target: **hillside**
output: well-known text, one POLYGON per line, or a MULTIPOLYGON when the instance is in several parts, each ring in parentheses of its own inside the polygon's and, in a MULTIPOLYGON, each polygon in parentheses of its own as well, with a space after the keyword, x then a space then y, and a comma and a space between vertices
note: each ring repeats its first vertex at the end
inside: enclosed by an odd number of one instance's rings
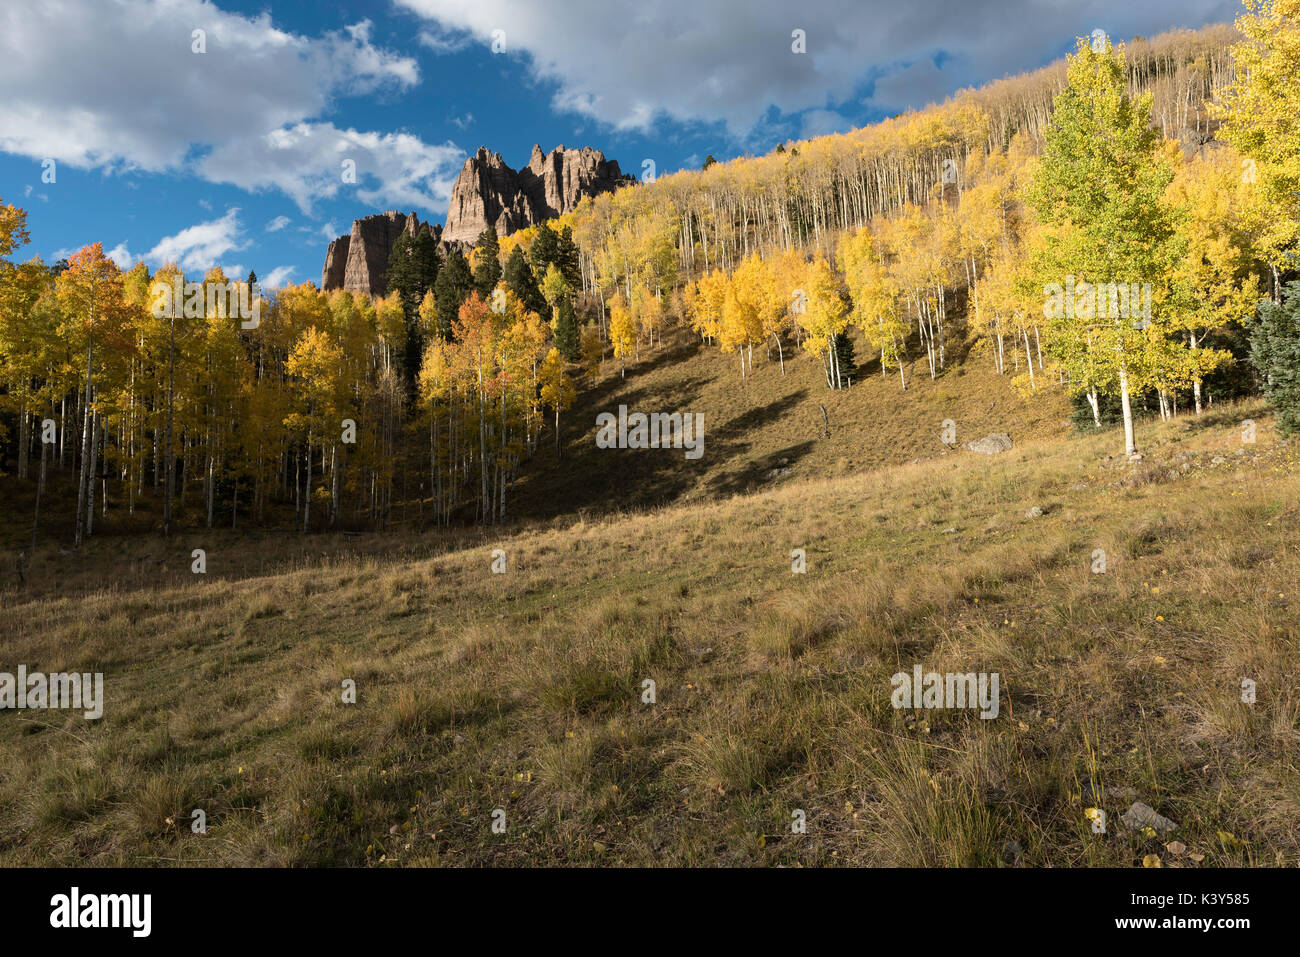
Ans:
MULTIPOLYGON (((859 228, 877 218, 892 217, 909 204, 950 203, 976 182, 984 156, 1004 153, 1019 137, 1030 152, 1040 151, 1055 99, 1066 83, 1064 58, 1032 72, 1005 78, 856 130, 779 144, 773 151, 662 176, 642 188, 603 194, 585 200, 558 222, 572 227, 582 254, 582 287, 585 294, 607 296, 616 286, 628 264, 644 254, 647 235, 660 228, 670 237, 677 270, 686 278, 716 269, 730 270, 745 256, 787 247, 829 249, 837 232, 859 228)), ((1230 48, 1242 38, 1233 26, 1218 23, 1198 30, 1173 30, 1149 39, 1115 40, 1123 49, 1128 92, 1135 97, 1151 95, 1151 126, 1191 154, 1213 140, 1219 123, 1210 116, 1209 104, 1235 77, 1230 48)), ((513 241, 529 246, 535 229, 517 233, 513 241)))
POLYGON ((1300 863, 1293 591, 1300 564, 1292 534, 1300 485, 1294 446, 1280 446, 1258 404, 1152 428, 1145 467, 1113 467, 1114 435, 1027 441, 995 459, 964 453, 832 478, 794 477, 755 494, 495 534, 294 538, 264 533, 203 532, 210 573, 188 574, 190 543, 96 537, 34 593, 5 592, 0 623, 16 658, 35 668, 105 672, 105 716, 0 713, 0 864, 98 864, 1134 864, 1155 853, 1169 866, 1300 863), (891 709, 889 675, 913 667, 999 672, 1003 680, 1000 716, 891 709), (1114 824, 1134 798, 1175 821, 1179 846, 1114 824), (1092 836, 1083 809, 1095 803, 1111 815, 1108 835, 1092 836), (1239 419, 1259 420, 1259 442, 1241 445, 1239 419), (1241 677, 1258 682, 1258 702, 1240 703, 1241 677), (791 574, 791 549, 807 549, 807 574, 791 574), (191 809, 207 812, 208 834, 190 833, 191 809), (640 703, 643 679, 657 682, 657 703, 640 703), (506 552, 507 573, 490 573, 493 548, 506 552), (345 678, 357 681, 357 704, 340 702, 345 678), (807 834, 790 833, 793 810, 806 811, 807 834), (1106 574, 1089 572, 1097 547, 1109 556, 1106 574), (490 830, 495 808, 506 811, 506 833, 490 830))
POLYGON ((946 418, 956 423, 958 446, 993 432, 1010 432, 1013 441, 1070 434, 1070 404, 1058 389, 1026 400, 1011 387, 1010 376, 997 376, 985 346, 961 346, 952 369, 934 382, 924 373, 924 359, 907 364, 908 390, 901 390, 896 370, 882 378, 877 360, 863 363, 848 389, 827 390, 819 361, 799 350, 786 356, 784 376, 774 348, 769 356, 757 349, 753 373, 742 380, 735 357, 723 355, 684 330, 676 330, 667 345, 629 363, 625 379, 610 362, 597 386, 580 391, 577 405, 562 418, 564 457, 557 463, 549 434, 512 489, 511 514, 527 518, 546 518, 577 510, 601 512, 719 499, 798 479, 827 478, 949 455, 939 436, 946 418), (596 447, 596 417, 603 412, 616 413, 621 404, 631 412, 678 411, 704 414, 706 451, 699 461, 687 461, 681 451, 604 450, 596 447))

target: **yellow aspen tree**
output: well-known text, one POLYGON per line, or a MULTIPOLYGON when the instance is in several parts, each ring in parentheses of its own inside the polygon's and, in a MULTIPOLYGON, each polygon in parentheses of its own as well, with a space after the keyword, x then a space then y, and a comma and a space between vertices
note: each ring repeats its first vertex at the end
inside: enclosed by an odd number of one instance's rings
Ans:
POLYGON ((633 318, 622 297, 616 294, 608 303, 609 315, 609 336, 614 358, 620 361, 620 377, 625 377, 627 357, 633 354, 637 338, 633 318))
POLYGON ((835 389, 843 388, 846 384, 840 369, 835 345, 838 339, 846 331, 848 311, 841 293, 840 284, 826 259, 819 254, 808 266, 806 274, 807 309, 798 319, 808 334, 802 346, 805 350, 823 359, 828 387, 835 389))
POLYGON ((1170 279, 1176 211, 1167 204, 1165 194, 1173 175, 1169 156, 1150 124, 1151 94, 1132 100, 1127 89, 1127 64, 1122 50, 1094 49, 1086 38, 1080 38, 1076 54, 1068 59, 1066 87, 1056 98, 1051 124, 1046 131, 1044 154, 1029 191, 1029 201, 1043 226, 1044 244, 1035 261, 1035 279, 1041 281, 1045 299, 1056 300, 1058 359, 1086 359, 1081 378, 1119 386, 1127 456, 1137 455, 1131 397, 1145 386, 1140 374, 1153 365, 1142 355, 1165 334, 1166 316, 1158 295, 1170 279), (1138 288, 1150 317, 1096 316, 1097 287, 1138 288), (1083 288, 1083 296, 1064 291, 1083 288), (1079 352, 1080 343, 1087 343, 1087 353, 1079 352))
POLYGON ((1211 115, 1222 121, 1216 136, 1235 147, 1241 155, 1240 175, 1248 184, 1257 186, 1273 207, 1273 214, 1262 223, 1263 232, 1259 239, 1272 270, 1274 302, 1281 302, 1280 269, 1300 240, 1300 127, 1295 120, 1300 114, 1300 85, 1296 78, 1296 63, 1300 61, 1300 0, 1245 0, 1246 11, 1235 22, 1244 39, 1232 48, 1234 79, 1220 94, 1220 101, 1211 107, 1211 115))
POLYGON ((1234 156, 1215 158, 1195 158, 1181 167, 1170 188, 1171 200, 1189 211, 1179 225, 1181 252, 1174 277, 1174 298, 1171 311, 1170 332, 1186 346, 1178 351, 1178 364, 1186 370, 1185 378, 1191 384, 1195 414, 1202 413, 1202 382, 1209 373, 1232 358, 1226 350, 1206 347, 1206 339, 1217 331, 1252 314, 1261 294, 1257 278, 1249 272, 1249 258, 1233 236, 1234 200, 1237 196, 1240 168, 1234 156))
POLYGON ((907 327, 899 310, 900 289, 885 267, 883 261, 883 252, 869 228, 863 227, 842 242, 840 253, 846 284, 853 303, 852 320, 861 330, 867 342, 880 351, 882 378, 891 364, 897 366, 903 390, 907 387, 903 356, 907 327))
POLYGON ((599 331, 594 324, 589 324, 582 329, 581 338, 581 363, 589 385, 594 385, 598 381, 604 353, 604 345, 601 339, 599 331))
POLYGON ((553 410, 557 458, 562 456, 560 421, 561 412, 570 408, 576 399, 576 387, 567 373, 565 360, 557 348, 551 348, 542 363, 540 379, 542 401, 553 410))
POLYGON ((84 390, 82 396, 83 415, 77 512, 75 526, 75 543, 78 547, 87 535, 93 509, 93 477, 96 430, 99 426, 96 384, 96 349, 100 350, 99 367, 103 368, 111 357, 113 341, 125 317, 121 274, 116 264, 103 253, 102 244, 96 243, 84 247, 69 257, 69 266, 55 281, 56 294, 69 320, 70 347, 85 354, 84 390))

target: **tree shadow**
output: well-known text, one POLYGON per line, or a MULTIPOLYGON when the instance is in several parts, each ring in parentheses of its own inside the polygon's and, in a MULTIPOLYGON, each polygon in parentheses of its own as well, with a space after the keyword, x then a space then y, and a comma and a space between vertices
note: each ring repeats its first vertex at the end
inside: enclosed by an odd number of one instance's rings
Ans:
POLYGON ((782 470, 793 468, 796 463, 810 453, 816 444, 813 439, 788 447, 713 478, 708 484, 709 490, 719 496, 725 496, 753 492, 767 484, 779 481, 783 477, 782 470))
MULTIPOLYGON (((674 384, 669 391, 661 387, 594 391, 560 423, 564 446, 562 460, 557 463, 553 443, 540 449, 514 487, 512 515, 545 520, 582 510, 602 512, 662 507, 700 488, 701 473, 718 471, 718 462, 743 457, 752 447, 750 436, 790 413, 808 394, 803 389, 737 415, 719 426, 704 416, 703 454, 700 459, 687 459, 685 448, 622 449, 597 447, 595 419, 602 411, 616 415, 620 403, 631 412, 702 412, 696 406, 709 378, 696 376, 674 384)), ((771 469, 784 467, 807 454, 815 443, 808 441, 708 480, 705 487, 719 495, 757 487, 771 469)))

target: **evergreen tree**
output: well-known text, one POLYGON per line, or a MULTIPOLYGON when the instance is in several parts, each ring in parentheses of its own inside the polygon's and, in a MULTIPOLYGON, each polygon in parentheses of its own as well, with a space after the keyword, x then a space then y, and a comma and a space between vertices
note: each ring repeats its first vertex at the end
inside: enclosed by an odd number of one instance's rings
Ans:
POLYGON ((1257 317, 1249 321, 1252 362, 1261 376, 1263 391, 1277 411, 1280 431, 1289 434, 1300 433, 1300 281, 1293 281, 1285 286, 1283 303, 1279 305, 1269 301, 1261 303, 1257 317))
POLYGON ((568 362, 578 362, 582 359, 580 336, 576 315, 572 304, 567 297, 559 301, 553 334, 555 346, 568 362))
POLYGON ((401 296, 404 313, 410 318, 416 311, 423 294, 414 262, 410 237, 404 232, 398 236, 391 250, 385 275, 388 294, 397 293, 401 296))
POLYGON ((462 304, 474 287, 473 277, 464 256, 454 247, 438 272, 434 290, 440 331, 445 339, 451 338, 452 324, 457 318, 462 304))
POLYGON ((419 325, 419 307, 424 294, 415 257, 415 244, 406 232, 402 232, 397 239, 390 254, 386 275, 389 295, 396 294, 400 299, 405 329, 401 368, 403 380, 409 395, 414 395, 420 360, 423 353, 423 343, 419 325))
POLYGON ((558 235, 555 264, 561 272, 571 289, 578 290, 582 288, 582 280, 578 246, 574 241, 571 227, 566 225, 558 235))
POLYGON ((546 307, 537 282, 520 247, 516 245, 512 250, 505 265, 503 274, 506 285, 523 304, 527 310, 543 315, 546 307))
POLYGON ((530 262, 535 277, 539 283, 544 275, 548 266, 558 261, 558 236, 546 221, 538 225, 536 234, 529 255, 530 262))
POLYGON ((493 292, 502 276, 502 269, 500 261, 500 251, 496 229, 490 224, 480 234, 475 246, 476 262, 473 274, 474 286, 484 301, 490 301, 493 292))
POLYGON ((437 245, 427 224, 421 228, 412 246, 413 270, 415 280, 418 284, 420 299, 427 292, 433 289, 436 280, 439 264, 437 245))
POLYGON ((850 337, 846 331, 834 335, 833 342, 836 358, 835 364, 842 382, 841 387, 847 387, 851 376, 856 371, 855 350, 850 337))

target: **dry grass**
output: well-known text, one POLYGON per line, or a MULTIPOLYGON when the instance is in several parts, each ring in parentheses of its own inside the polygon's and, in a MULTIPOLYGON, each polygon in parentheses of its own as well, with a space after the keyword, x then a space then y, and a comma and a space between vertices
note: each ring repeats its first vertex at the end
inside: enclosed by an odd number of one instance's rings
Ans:
POLYGON ((674 496, 675 506, 523 526, 497 536, 468 531, 388 540, 203 532, 210 575, 188 575, 188 544, 102 538, 73 556, 41 553, 31 590, 3 593, 4 667, 105 672, 106 710, 98 723, 60 712, 0 712, 0 864, 356 864, 1133 865, 1154 851, 1171 867, 1193 863, 1118 822, 1134 795, 1180 824, 1176 837, 1207 866, 1300 864, 1300 702, 1296 682, 1297 461, 1258 405, 1144 429, 1148 458, 1136 469, 1111 459, 1117 436, 1030 439, 994 459, 957 452, 875 470, 795 476, 740 495, 719 487, 674 496), (919 663, 934 671, 999 672, 1002 711, 988 722, 968 711, 894 710, 889 676, 919 663), (1261 423, 1258 445, 1242 449, 1233 423, 1249 415, 1261 423), (1112 823, 1105 837, 1090 833, 1084 807, 1102 805, 1112 823), (489 573, 493 547, 508 551, 508 574, 489 573), (1240 702, 1241 678, 1258 682, 1255 705, 1240 702), (808 573, 791 573, 793 548, 807 549, 808 573), (189 830, 193 808, 207 812, 207 835, 189 830), (340 700, 343 680, 356 681, 357 704, 340 700), (1107 552, 1106 574, 1090 572, 1096 548, 1107 552), (492 833, 493 809, 506 810, 506 833, 492 833), (791 833, 793 811, 806 813, 807 834, 791 833), (644 680, 655 681, 656 703, 642 703, 644 680))
POLYGON ((1058 391, 1046 390, 1030 402, 1014 392, 1008 376, 997 376, 983 342, 964 356, 965 345, 953 347, 947 372, 931 381, 925 359, 909 364, 907 391, 900 389, 897 371, 883 378, 875 361, 862 365, 849 390, 827 390, 819 361, 797 349, 787 356, 783 376, 774 349, 769 357, 757 349, 752 374, 742 380, 737 360, 677 329, 666 347, 644 355, 620 378, 615 362, 606 362, 604 377, 595 388, 583 389, 574 408, 565 414, 563 464, 556 468, 552 443, 544 442, 539 459, 511 492, 511 512, 517 516, 547 520, 580 511, 592 513, 707 501, 760 490, 775 482, 841 476, 868 469, 924 461, 948 454, 940 436, 944 419, 954 420, 959 444, 996 432, 1009 431, 1017 443, 1065 433, 1070 406, 1058 391), (689 411, 704 415, 706 455, 698 462, 687 462, 681 453, 651 456, 595 449, 595 416, 623 404, 633 411, 689 411))

